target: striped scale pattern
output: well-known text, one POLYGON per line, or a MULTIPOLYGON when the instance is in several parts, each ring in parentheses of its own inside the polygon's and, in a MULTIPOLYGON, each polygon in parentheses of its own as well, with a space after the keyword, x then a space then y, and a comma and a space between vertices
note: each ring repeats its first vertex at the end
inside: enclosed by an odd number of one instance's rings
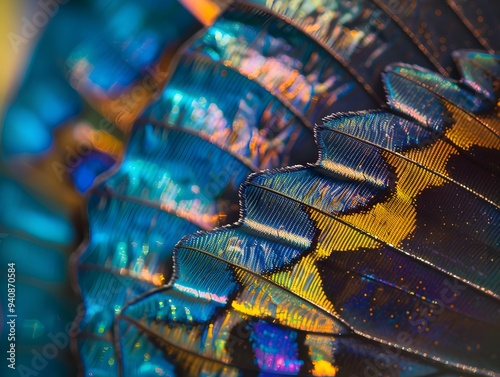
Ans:
MULTIPOLYGON (((419 244, 423 210, 416 210, 415 198, 451 182, 442 196, 459 195, 470 200, 478 220, 470 226, 471 242, 494 248, 496 233, 488 221, 496 216, 494 180, 470 185, 471 176, 455 177, 456 169, 438 165, 436 156, 468 163, 475 174, 496 178, 475 168, 495 169, 495 160, 482 158, 483 149, 495 154, 497 145, 481 145, 462 127, 455 139, 442 136, 456 128, 451 119, 467 122, 470 117, 492 128, 497 121, 483 114, 495 99, 493 82, 482 74, 498 67, 494 56, 472 53, 457 60, 466 86, 430 72, 435 69, 446 76, 458 76, 447 53, 437 58, 415 40, 411 28, 401 27, 390 12, 375 1, 361 0, 349 5, 343 1, 239 1, 183 51, 172 78, 161 94, 136 122, 122 165, 91 191, 88 208, 90 236, 74 260, 86 311, 76 322, 80 332, 74 343, 86 375, 243 375, 252 373, 330 375, 346 373, 362 375, 368 369, 381 368, 393 375, 443 374, 446 363, 472 371, 477 365, 430 349, 429 337, 420 340, 418 350, 402 344, 401 331, 383 332, 367 302, 368 289, 375 284, 386 286, 401 296, 379 301, 396 312, 403 304, 409 313, 427 310, 416 303, 437 304, 425 294, 395 279, 387 262, 394 260, 410 272, 423 268, 433 282, 449 278, 456 290, 465 281, 477 290, 487 291, 477 305, 477 315, 493 323, 489 288, 494 287, 492 275, 462 276, 467 262, 446 255, 453 265, 440 268, 447 241, 466 248, 452 232, 449 241, 432 232, 433 239, 419 244), (383 84, 379 78, 386 64, 406 60, 425 68, 394 66, 384 79, 392 111, 343 115, 315 129, 322 156, 316 166, 289 169, 286 173, 257 175, 245 186, 243 234, 234 227, 200 243, 180 247, 172 259, 173 246, 184 235, 238 220, 238 187, 251 172, 314 161, 313 125, 332 112, 372 108, 382 103, 383 84), (323 270, 330 268, 336 249, 347 252, 334 268, 360 277, 343 285, 333 276, 325 280, 323 270), (388 268, 381 276, 366 272, 382 264, 388 268), (379 250, 379 260, 361 258, 371 250, 379 250), (417 89, 426 101, 414 102, 417 89), (484 235, 473 233, 485 225, 484 235), (430 114, 425 106, 434 103, 430 114)), ((460 47, 481 48, 481 43, 460 23, 455 34, 460 47)), ((436 218, 425 230, 442 223, 436 218)), ((489 353, 487 338, 481 352, 489 353)))
MULTIPOLYGON (((175 371, 175 375, 322 375, 361 375, 369 370, 386 375, 456 375, 472 373, 490 375, 500 373, 498 359, 500 320, 498 264, 500 210, 497 185, 500 138, 495 126, 479 114, 494 107, 494 103, 465 86, 418 67, 392 65, 383 77, 391 107, 387 110, 341 114, 330 117, 315 130, 321 156, 316 164, 261 172, 251 176, 241 188, 243 213, 239 223, 184 238, 174 250, 174 275, 168 283, 126 304, 114 324, 116 345, 120 349, 122 374, 141 368, 143 358, 157 361, 156 368, 175 371), (455 170, 468 165, 479 183, 472 186, 455 170)), ((456 55, 460 66, 477 65, 484 59, 482 70, 498 80, 498 57, 462 51, 456 55)))

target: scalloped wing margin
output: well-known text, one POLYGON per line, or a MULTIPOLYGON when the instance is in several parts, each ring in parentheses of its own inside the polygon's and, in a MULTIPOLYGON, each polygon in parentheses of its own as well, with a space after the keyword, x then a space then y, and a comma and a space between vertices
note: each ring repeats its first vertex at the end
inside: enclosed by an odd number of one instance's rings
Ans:
MULTIPOLYGON (((315 131, 321 154, 315 165, 256 173, 242 187, 242 219, 234 225, 184 238, 174 250, 175 275, 168 285, 129 303, 119 315, 115 326, 116 341, 123 353, 138 338, 138 359, 149 353, 152 343, 160 368, 174 368, 179 375, 205 373, 221 375, 240 375, 251 373, 314 375, 357 374, 370 368, 391 375, 418 375, 467 372, 485 374, 498 373, 499 292, 498 265, 500 211, 497 188, 499 141, 494 122, 485 112, 493 107, 491 87, 484 77, 498 80, 498 56, 467 52, 457 65, 475 64, 461 84, 414 66, 396 65, 388 68, 384 78, 391 110, 334 115, 315 131), (491 65, 482 70, 476 70, 485 61, 491 65), (480 74, 474 85, 468 82, 480 74)), ((133 367, 134 358, 123 359, 123 371, 133 367)))

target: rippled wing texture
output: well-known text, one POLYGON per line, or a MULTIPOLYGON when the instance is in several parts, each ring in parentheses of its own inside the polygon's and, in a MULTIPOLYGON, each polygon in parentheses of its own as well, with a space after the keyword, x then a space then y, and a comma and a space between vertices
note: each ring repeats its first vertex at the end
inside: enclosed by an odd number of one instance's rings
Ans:
MULTIPOLYGON (((174 277, 167 286, 155 289, 126 305, 115 321, 115 335, 122 357, 120 365, 125 376, 146 368, 178 375, 242 375, 263 373, 271 375, 360 375, 367 370, 392 375, 431 375, 470 373, 490 374, 500 372, 498 359, 500 320, 498 257, 500 237, 499 224, 498 178, 500 141, 497 127, 482 114, 494 106, 492 91, 485 97, 465 86, 418 67, 392 65, 383 76, 391 108, 384 111, 351 113, 332 117, 315 130, 321 156, 315 165, 268 171, 252 175, 242 188, 243 216, 238 224, 184 238, 174 251, 174 277), (474 174, 472 178, 461 169, 474 174)), ((485 74, 498 80, 499 56, 465 52, 455 55, 461 68, 473 64, 481 74, 477 84, 485 74)), ((482 90, 492 83, 484 80, 482 90)))
MULTIPOLYGON (((255 373, 332 375, 336 373, 365 374, 367 368, 384 367, 390 374, 425 375, 442 373, 442 366, 428 362, 432 358, 458 365, 458 361, 432 343, 430 334, 441 342, 446 325, 434 326, 429 334, 425 325, 417 351, 429 360, 415 358, 399 335, 407 330, 402 318, 441 308, 426 293, 437 280, 441 285, 455 273, 474 290, 461 296, 464 304, 441 319, 447 323, 460 320, 471 296, 477 304, 477 316, 494 324, 492 293, 476 296, 477 287, 494 287, 491 268, 469 277, 463 261, 446 248, 452 240, 463 249, 469 245, 494 248, 494 228, 487 224, 483 235, 473 233, 487 223, 481 211, 496 216, 494 177, 488 171, 498 168, 493 159, 482 159, 482 148, 494 155, 499 146, 488 137, 468 135, 466 124, 468 117, 493 126, 495 119, 480 115, 492 106, 494 84, 485 73, 498 66, 493 56, 466 52, 459 65, 468 89, 425 69, 433 69, 456 76, 449 53, 437 57, 417 43, 411 31, 394 21, 394 15, 377 2, 307 1, 238 2, 182 52, 172 78, 159 97, 136 122, 121 166, 91 191, 89 202, 89 240, 74 260, 86 312, 77 322, 80 332, 75 341, 84 373, 98 376, 121 375, 239 375, 255 373), (383 103, 380 75, 387 64, 406 60, 425 68, 395 66, 384 76, 393 111, 351 114, 332 119, 316 131, 323 156, 315 167, 292 169, 286 173, 257 175, 245 186, 245 220, 239 225, 180 248, 172 264, 172 249, 182 236, 238 220, 238 189, 248 175, 256 171, 315 161, 313 125, 332 112, 371 108, 383 103), (445 240, 435 228, 443 219, 420 220, 442 196, 450 208, 450 194, 472 202, 463 212, 476 218, 467 230, 474 236, 468 245, 454 236, 462 231, 455 229, 445 240), (438 156, 468 165, 477 181, 458 169, 438 163, 438 156), (417 273, 430 276, 430 283, 416 287, 409 277, 417 273), (370 296, 376 290, 383 312, 381 326, 370 296), (447 186, 435 202, 431 189, 447 186), (433 238, 423 243, 419 232, 431 232, 433 238), (427 113, 427 104, 434 103, 432 112, 427 113), (380 264, 387 269, 376 276, 380 264), (452 127, 452 118, 463 122, 452 127)), ((482 47, 461 23, 455 33, 447 32, 463 46, 482 47)), ((425 9, 425 16, 434 22, 436 3, 425 9)), ((479 321, 467 330, 476 335, 479 321)), ((487 355, 488 344, 479 347, 487 355)), ((429 30, 433 39, 439 30, 429 30)), ((449 344, 461 345, 450 337, 449 344)))
POLYGON ((249 174, 264 168, 300 163, 314 159, 315 151, 312 129, 297 112, 256 83, 234 71, 197 54, 186 53, 179 63, 179 67, 161 97, 137 123, 124 160, 118 172, 93 192, 89 205, 90 242, 78 258, 79 280, 87 310, 79 325, 83 332, 78 338, 78 345, 85 370, 94 373, 115 373, 114 353, 111 329, 116 314, 127 300, 164 283, 170 276, 171 255, 174 245, 184 235, 236 220, 238 216, 238 188, 249 174), (301 153, 295 152, 300 145, 301 153))

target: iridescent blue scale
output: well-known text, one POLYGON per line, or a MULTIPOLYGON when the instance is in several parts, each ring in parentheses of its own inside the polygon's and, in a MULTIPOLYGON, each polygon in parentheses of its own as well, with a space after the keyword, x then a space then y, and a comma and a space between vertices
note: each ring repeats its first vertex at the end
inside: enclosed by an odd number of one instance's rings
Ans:
MULTIPOLYGON (((89 133, 93 150, 62 171, 80 191, 87 191, 88 235, 71 262, 85 310, 78 310, 72 341, 84 375, 103 376, 368 376, 443 376, 471 374, 490 375, 499 374, 500 292, 497 254, 500 248, 500 123, 498 116, 499 55, 495 55, 498 6, 481 1, 432 2, 363 0, 351 1, 204 1, 194 5, 187 1, 75 1, 60 10, 40 42, 31 67, 5 117, 1 155, 13 172, 28 152, 42 170, 62 156, 65 141, 89 133), (204 27, 188 9, 226 9, 211 26, 204 27), (116 167, 95 180, 118 159, 116 167), (123 156, 120 140, 128 140, 123 156)), ((3 250, 17 248, 20 275, 59 287, 68 284, 61 270, 65 263, 64 251, 75 239, 68 215, 43 207, 10 178, 0 185, 5 210, 0 215, 0 230, 13 235, 1 240, 3 250), (19 202, 25 218, 17 216, 19 202)), ((28 313, 43 300, 52 301, 57 308, 38 318, 47 330, 60 331, 59 300, 36 285, 22 283, 21 307, 28 313)), ((32 322, 33 338, 38 337, 39 322, 32 322)), ((29 365, 29 350, 19 358, 29 365)), ((46 370, 57 376, 57 363, 46 370)))

